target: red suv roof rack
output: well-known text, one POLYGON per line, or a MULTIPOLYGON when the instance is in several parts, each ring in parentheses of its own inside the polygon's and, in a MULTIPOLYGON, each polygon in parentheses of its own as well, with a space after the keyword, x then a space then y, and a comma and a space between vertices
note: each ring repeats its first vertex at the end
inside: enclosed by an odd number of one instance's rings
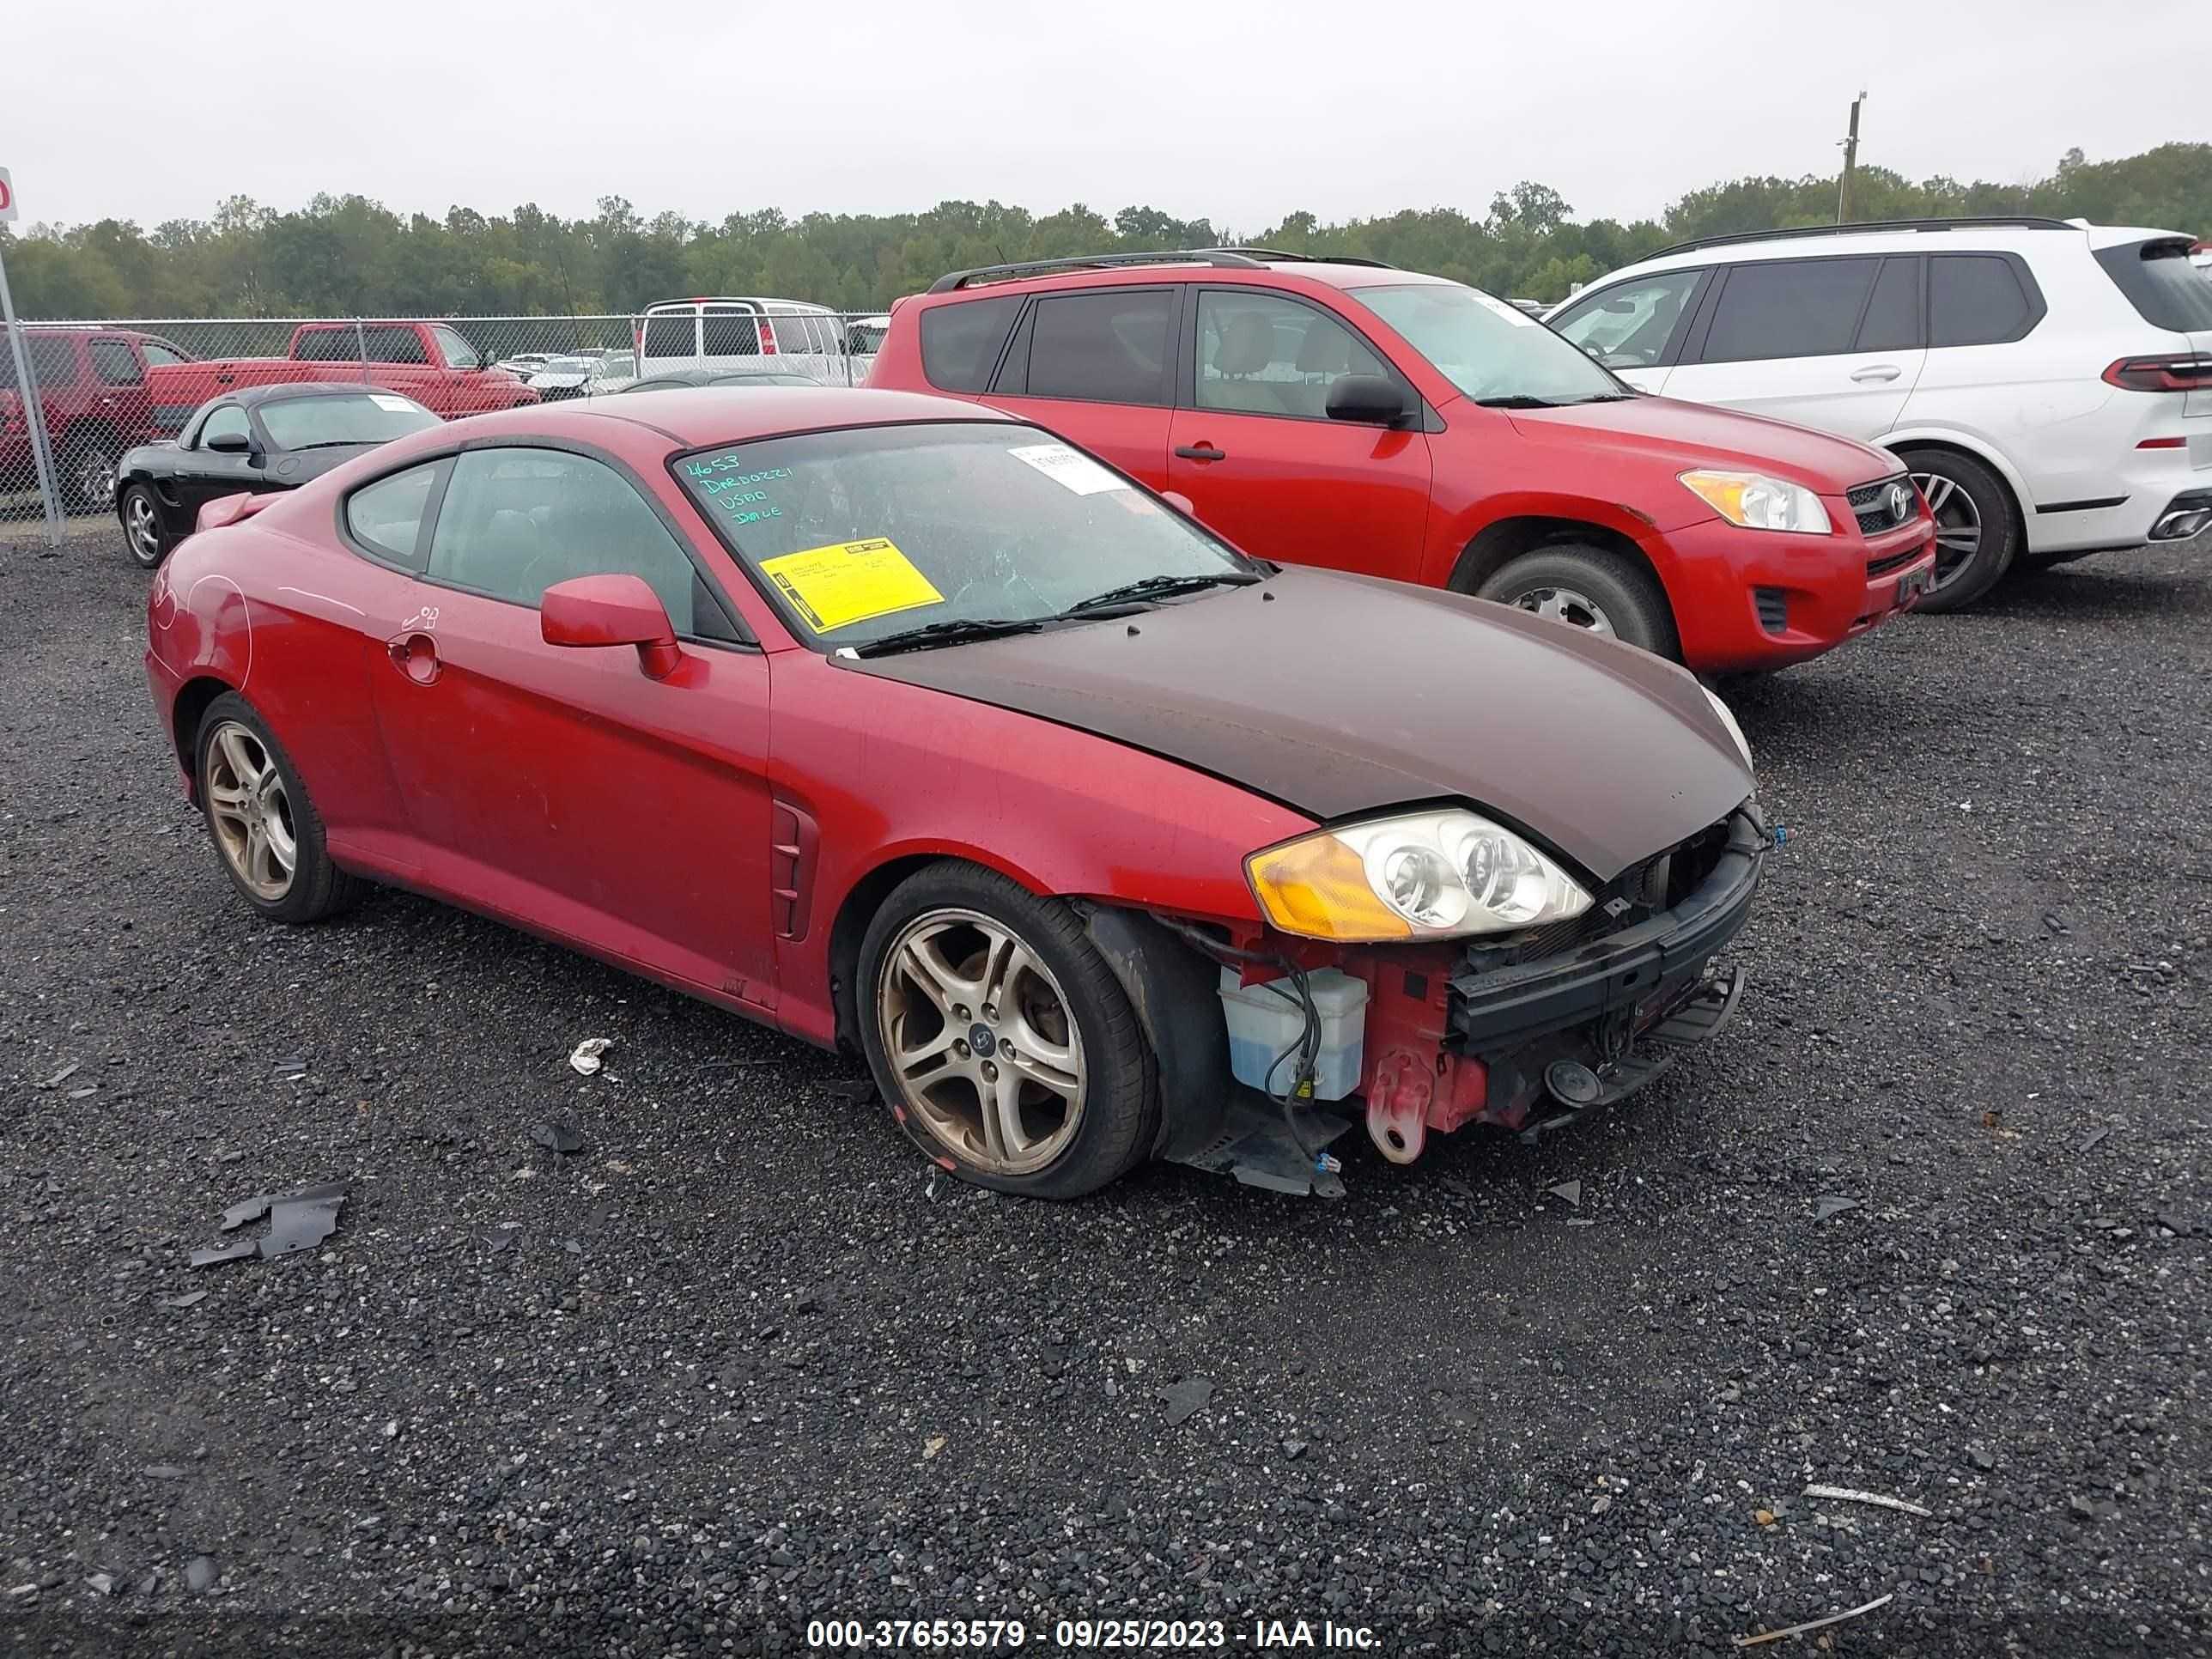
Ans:
POLYGON ((949 273, 937 280, 927 291, 933 294, 951 291, 984 281, 1011 280, 1055 271, 1114 268, 1155 264, 1204 264, 1216 266, 1249 269, 1262 268, 1264 261, 1234 250, 1165 251, 1074 256, 981 267, 949 273))

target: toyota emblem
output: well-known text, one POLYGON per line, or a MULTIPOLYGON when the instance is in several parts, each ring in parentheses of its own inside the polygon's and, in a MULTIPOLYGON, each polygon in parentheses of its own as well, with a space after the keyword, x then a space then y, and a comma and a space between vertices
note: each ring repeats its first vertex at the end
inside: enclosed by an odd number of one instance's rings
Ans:
POLYGON ((1893 483, 1887 494, 1889 515, 1893 521, 1904 521, 1911 512, 1912 498, 1909 486, 1902 483, 1893 483))

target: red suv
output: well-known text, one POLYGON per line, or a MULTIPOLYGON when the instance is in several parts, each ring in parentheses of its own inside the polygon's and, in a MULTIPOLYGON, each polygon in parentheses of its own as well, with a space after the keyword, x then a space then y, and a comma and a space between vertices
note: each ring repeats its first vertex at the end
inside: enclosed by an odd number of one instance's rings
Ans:
POLYGON ((1934 571, 1934 521, 1893 455, 1777 421, 1640 394, 1524 312, 1464 285, 1370 262, 1220 249, 1066 260, 956 272, 896 306, 870 386, 955 392, 1015 412, 1077 441, 1155 489, 1186 497, 1200 520, 1249 551, 1285 562, 1354 570, 1474 593, 1607 634, 1710 672, 1775 668, 1813 657, 1917 600, 1934 571))
MULTIPOLYGON (((71 513, 112 513, 118 461, 125 451, 155 436, 147 381, 148 368, 190 361, 187 353, 158 337, 121 327, 31 325, 22 334, 65 507, 71 513)), ((36 489, 35 468, 13 355, 0 343, 0 490, 36 489)))

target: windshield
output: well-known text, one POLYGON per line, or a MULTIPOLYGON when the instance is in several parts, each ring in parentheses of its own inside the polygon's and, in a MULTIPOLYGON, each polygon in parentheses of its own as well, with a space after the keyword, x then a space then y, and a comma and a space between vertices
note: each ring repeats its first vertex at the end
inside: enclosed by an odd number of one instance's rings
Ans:
POLYGON ((1508 304, 1459 283, 1425 283, 1357 289, 1348 295, 1389 325, 1462 391, 1474 400, 1562 404, 1628 395, 1628 388, 1550 329, 1508 304))
POLYGON ((847 349, 849 354, 856 356, 872 355, 878 352, 889 325, 862 323, 853 325, 848 331, 847 349))
POLYGON ((377 444, 439 424, 437 416, 411 400, 392 393, 369 392, 358 395, 331 395, 270 401, 262 404, 258 413, 272 444, 280 450, 297 450, 332 444, 377 444))
POLYGON ((799 638, 830 651, 933 623, 986 619, 1042 620, 1098 593, 1158 574, 1247 578, 1256 568, 1119 475, 1033 427, 992 422, 854 428, 749 442, 695 453, 672 464, 678 479, 730 547, 775 597, 799 638))

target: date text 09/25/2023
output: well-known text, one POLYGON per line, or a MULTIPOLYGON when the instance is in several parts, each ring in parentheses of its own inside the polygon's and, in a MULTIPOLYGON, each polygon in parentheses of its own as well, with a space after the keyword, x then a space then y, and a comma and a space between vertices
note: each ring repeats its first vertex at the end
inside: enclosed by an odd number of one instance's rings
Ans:
MULTIPOLYGON (((1048 1628, 1051 1650, 1062 1651, 1243 1648, 1253 1651, 1317 1650, 1379 1650, 1381 1644, 1370 1627, 1328 1620, 1257 1619, 1235 1623, 1223 1620, 1060 1619, 1048 1628)), ((806 1629, 807 1646, 815 1650, 923 1650, 942 1651, 1024 1648, 1033 1641, 1044 1647, 1048 1632, 1042 1626, 1033 1633, 1021 1620, 811 1620, 806 1629)))

